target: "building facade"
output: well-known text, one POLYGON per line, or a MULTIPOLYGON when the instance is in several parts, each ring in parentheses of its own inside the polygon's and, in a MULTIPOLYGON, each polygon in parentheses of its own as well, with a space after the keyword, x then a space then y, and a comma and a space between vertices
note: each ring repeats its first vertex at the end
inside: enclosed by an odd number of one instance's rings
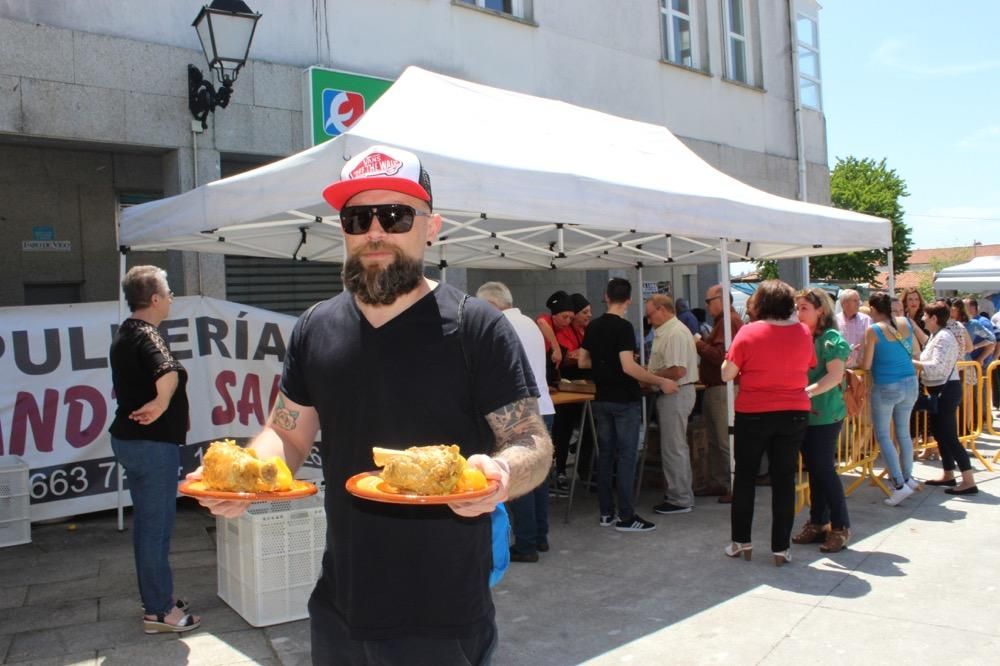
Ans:
MULTIPOLYGON (((105 0, 98 5, 78 0, 9 0, 0 9, 0 306, 117 299, 118 255, 115 220, 119 207, 181 192, 297 152, 309 145, 308 113, 303 114, 304 69, 317 66, 392 80, 411 64, 459 78, 554 99, 666 127, 712 166, 753 186, 786 197, 828 203, 829 183, 819 64, 818 5, 811 0, 428 0, 253 0, 252 9, 263 14, 229 106, 210 115, 204 132, 188 111, 187 64, 208 70, 192 23, 200 1, 105 0)), ((197 293, 295 312, 339 289, 339 267, 173 253, 129 254, 129 262, 165 265, 177 294, 197 293)), ((518 305, 529 312, 541 309, 546 296, 557 287, 599 298, 608 273, 569 271, 471 271, 449 270, 448 280, 472 291, 489 278, 509 282, 518 305)), ((645 269, 643 278, 696 301, 718 275, 716 265, 645 269)), ((510 118, 511 124, 530 123, 531 118, 510 118)))

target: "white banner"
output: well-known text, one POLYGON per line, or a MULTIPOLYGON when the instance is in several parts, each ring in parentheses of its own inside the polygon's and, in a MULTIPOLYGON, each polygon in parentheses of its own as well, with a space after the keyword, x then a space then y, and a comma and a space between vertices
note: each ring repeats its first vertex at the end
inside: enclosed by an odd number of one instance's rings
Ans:
MULTIPOLYGON (((30 465, 31 517, 33 521, 105 510, 117 506, 117 480, 108 431, 117 405, 113 398, 108 354, 112 336, 118 325, 118 303, 106 303, 0 308, 0 456, 18 455, 30 465)), ((181 448, 182 474, 200 465, 201 454, 210 441, 227 437, 243 441, 259 432, 276 397, 287 343, 296 318, 240 304, 200 297, 176 297, 169 318, 159 326, 172 351, 188 372, 187 392, 190 404, 190 423, 186 446, 181 448)), ((315 450, 306 465, 319 466, 315 450)))

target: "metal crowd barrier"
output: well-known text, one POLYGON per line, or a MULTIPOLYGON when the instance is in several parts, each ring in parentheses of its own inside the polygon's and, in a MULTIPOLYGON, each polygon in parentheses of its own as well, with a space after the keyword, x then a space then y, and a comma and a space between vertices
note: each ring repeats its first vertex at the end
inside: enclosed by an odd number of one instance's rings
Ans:
MULTIPOLYGON (((976 441, 985 428, 991 434, 1000 436, 994 428, 992 414, 993 376, 1000 368, 1000 361, 993 361, 985 371, 977 361, 960 361, 957 366, 963 386, 963 395, 957 417, 960 442, 981 462, 988 471, 994 471, 991 463, 978 451, 976 441)), ((875 472, 874 465, 880 453, 873 431, 869 399, 861 413, 857 417, 845 419, 837 442, 836 461, 838 474, 858 474, 856 478, 844 490, 848 496, 867 480, 888 495, 892 493, 883 480, 886 471, 875 472)), ((927 412, 917 410, 914 414, 911 425, 915 453, 936 449, 938 445, 930 432, 927 412)), ((809 490, 808 475, 800 458, 796 487, 796 513, 809 503, 809 490)), ((854 371, 864 378, 866 390, 870 396, 871 382, 870 374, 859 370, 854 371)), ((991 461, 1000 464, 1000 450, 991 461)))

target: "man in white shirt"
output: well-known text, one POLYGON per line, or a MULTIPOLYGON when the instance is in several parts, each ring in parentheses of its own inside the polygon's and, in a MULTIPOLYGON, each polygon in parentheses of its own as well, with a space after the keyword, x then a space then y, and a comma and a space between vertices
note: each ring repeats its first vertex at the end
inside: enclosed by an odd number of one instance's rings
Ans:
POLYGON ((699 358, 693 336, 690 331, 676 316, 674 304, 669 296, 657 293, 645 302, 647 320, 655 327, 648 369, 654 374, 672 379, 680 386, 676 393, 658 395, 656 405, 660 436, 661 462, 665 485, 665 501, 653 508, 655 512, 664 516, 690 512, 694 504, 690 458, 687 440, 687 424, 696 400, 695 384, 699 378, 699 358))
MULTIPOLYGON (((532 319, 522 314, 519 309, 513 307, 511 291, 502 282, 486 282, 478 290, 475 296, 488 302, 500 310, 511 324, 525 351, 539 392, 538 404, 539 412, 551 434, 554 411, 554 406, 546 383, 545 342, 540 329, 532 319)), ((507 503, 513 519, 514 544, 509 551, 513 562, 538 562, 538 553, 548 551, 548 485, 543 483, 530 492, 507 503)))
POLYGON ((857 368, 863 356, 865 333, 871 325, 871 317, 859 311, 861 300, 859 293, 851 288, 839 291, 838 298, 842 311, 835 315, 836 322, 841 333, 850 346, 852 351, 846 362, 847 368, 857 368))

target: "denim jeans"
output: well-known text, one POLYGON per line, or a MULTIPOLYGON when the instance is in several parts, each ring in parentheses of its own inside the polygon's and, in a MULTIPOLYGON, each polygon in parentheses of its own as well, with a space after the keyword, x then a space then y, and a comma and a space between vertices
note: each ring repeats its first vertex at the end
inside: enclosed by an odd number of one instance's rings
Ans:
POLYGON ((918 381, 915 375, 896 382, 880 384, 873 384, 871 391, 871 414, 875 436, 887 471, 897 489, 911 477, 913 458, 913 446, 909 428, 910 416, 918 395, 918 381), (895 425, 894 430, 899 449, 898 453, 891 439, 890 424, 895 425))
POLYGON ((133 532, 134 554, 139 591, 145 613, 149 615, 165 614, 170 611, 173 599, 172 574, 168 559, 172 532, 174 527, 180 459, 178 444, 146 440, 122 440, 112 436, 111 444, 119 463, 124 467, 133 504, 133 532))
POLYGON ((777 411, 760 413, 736 413, 734 446, 735 470, 731 511, 731 536, 733 541, 744 543, 751 542, 755 495, 755 479, 759 470, 762 456, 766 453, 769 460, 769 473, 771 478, 772 514, 771 546, 773 552, 781 552, 789 548, 795 509, 795 475, 797 470, 799 453, 808 422, 808 411, 777 411))
POLYGON ((594 400, 591 404, 596 422, 599 449, 598 466, 598 498, 601 515, 615 515, 615 504, 612 488, 612 475, 616 478, 616 490, 619 519, 628 520, 634 516, 632 497, 637 457, 638 441, 641 424, 641 413, 640 402, 620 403, 594 400))
POLYGON ((843 421, 838 421, 832 424, 814 425, 807 427, 802 447, 802 455, 809 477, 810 499, 810 522, 815 525, 824 525, 829 522, 834 530, 851 527, 843 487, 836 469, 836 445, 843 421))
POLYGON ((942 461, 942 468, 946 471, 954 471, 957 463, 958 471, 967 471, 973 468, 968 454, 958 438, 957 425, 957 411, 962 399, 962 385, 959 380, 947 381, 943 386, 929 387, 928 391, 932 394, 938 394, 937 412, 929 415, 929 423, 930 429, 937 442, 942 461))
MULTIPOLYGON (((547 478, 540 485, 530 492, 508 502, 507 506, 512 518, 515 542, 511 549, 519 554, 530 555, 537 552, 537 547, 541 544, 547 543, 549 503, 547 478)), ((551 435, 553 423, 553 415, 546 415, 542 417, 551 435)))

